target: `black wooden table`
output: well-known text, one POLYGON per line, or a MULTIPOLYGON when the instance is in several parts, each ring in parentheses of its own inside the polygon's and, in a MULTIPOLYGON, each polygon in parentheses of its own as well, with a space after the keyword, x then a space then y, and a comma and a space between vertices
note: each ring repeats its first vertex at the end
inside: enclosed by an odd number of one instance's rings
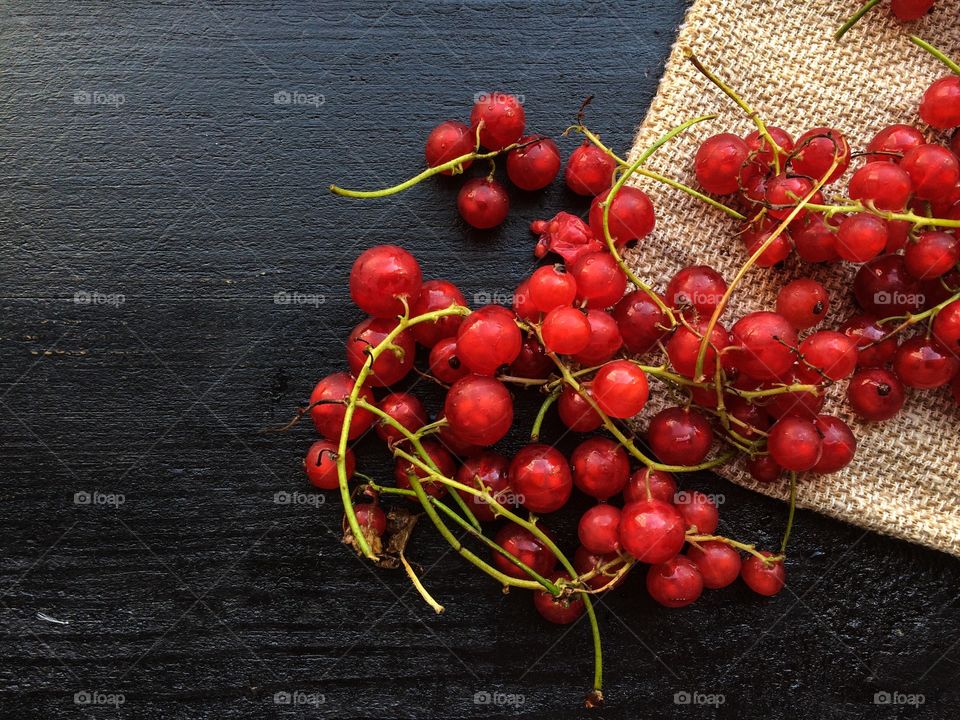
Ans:
MULTIPOLYGON (((36 0, 0 7, 2 308, 0 410, 3 451, 0 706, 3 717, 573 717, 589 684, 591 665, 587 627, 545 627, 522 594, 506 595, 448 551, 431 530, 419 527, 411 551, 447 612, 434 616, 400 573, 371 569, 339 543, 340 505, 285 502, 283 493, 306 491, 299 458, 314 434, 306 426, 276 437, 258 431, 287 419, 321 375, 343 366, 343 337, 361 317, 345 295, 350 264, 361 248, 397 241, 417 253, 428 276, 451 278, 472 297, 507 293, 533 263, 529 220, 583 204, 557 184, 544 194, 514 194, 510 220, 495 232, 468 232, 456 218, 454 182, 427 183, 395 198, 365 203, 334 198, 324 190, 331 180, 368 188, 392 183, 420 168, 423 136, 440 118, 465 118, 475 93, 492 88, 523 94, 531 128, 557 136, 592 93, 589 123, 614 146, 625 149, 652 96, 685 3, 681 0, 622 3, 504 2, 129 2, 60 3, 36 0)), ((605 633, 607 707, 594 717, 957 717, 960 625, 956 560, 800 511, 783 594, 765 601, 737 586, 711 593, 685 611, 659 608, 646 596, 640 575, 598 606, 605 633), (724 697, 723 705, 684 704, 682 694, 724 697), (894 704, 875 704, 875 693, 893 693, 894 704)), ((723 531, 772 545, 783 529, 784 506, 705 475, 687 485, 725 495, 723 531)), ((362 452, 368 473, 383 475, 390 467, 371 442, 362 452)), ((573 516, 553 522, 562 540, 573 542, 573 516)))

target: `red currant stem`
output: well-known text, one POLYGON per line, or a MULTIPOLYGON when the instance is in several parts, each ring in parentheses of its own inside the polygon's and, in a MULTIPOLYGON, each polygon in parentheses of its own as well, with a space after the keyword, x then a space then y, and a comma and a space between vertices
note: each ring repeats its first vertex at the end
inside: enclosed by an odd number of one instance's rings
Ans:
POLYGON ((441 418, 419 428, 414 434, 418 438, 422 438, 428 435, 433 434, 444 427, 448 425, 446 418, 441 418))
POLYGON ((506 375, 496 376, 501 382, 529 387, 546 385, 549 381, 547 379, 525 378, 506 375))
POLYGON ((872 214, 886 220, 905 221, 918 226, 936 226, 956 228, 960 227, 960 219, 936 218, 918 215, 912 212, 895 212, 878 210, 870 205, 857 201, 853 201, 848 205, 840 205, 807 204, 806 208, 814 212, 824 213, 828 219, 837 213, 860 213, 864 212, 872 214))
POLYGON ((789 511, 786 526, 780 548, 780 554, 784 556, 789 539, 793 526, 796 506, 797 484, 797 472, 790 472, 790 479, 789 511))
POLYGON ((852 28, 864 15, 880 2, 880 0, 869 0, 862 6, 834 33, 834 40, 840 40, 848 30, 852 28))
POLYGON ((598 567, 583 575, 577 576, 570 587, 575 587, 577 592, 592 595, 601 594, 614 586, 629 572, 635 567, 637 561, 629 556, 621 556, 606 564, 598 567), (605 577, 609 578, 605 585, 595 589, 587 587, 581 587, 577 584, 584 580, 589 579, 601 574, 605 577), (618 564, 620 565, 619 569, 612 575, 608 571, 618 564))
POLYGON ((747 544, 721 536, 715 535, 699 535, 694 533, 686 535, 686 541, 692 544, 711 541, 720 542, 753 555, 759 558, 766 564, 772 564, 784 559, 783 554, 768 557, 757 551, 755 545, 751 544, 747 544))
POLYGON ((490 159, 514 149, 531 144, 537 140, 521 143, 514 143, 499 150, 481 153, 477 150, 472 151, 444 163, 429 168, 403 182, 393 186, 377 190, 365 191, 345 189, 334 184, 329 186, 330 191, 339 196, 355 198, 378 198, 397 194, 419 183, 424 180, 448 170, 456 171, 463 163, 475 160, 490 159))
POLYGON ((820 390, 819 386, 810 384, 802 384, 798 383, 789 385, 780 385, 776 387, 759 390, 744 390, 731 387, 727 387, 727 391, 745 399, 751 399, 774 396, 782 394, 801 393, 801 392, 819 394, 820 390))
POLYGON ((544 400, 540 407, 532 427, 530 435, 531 442, 538 442, 543 421, 549 408, 552 406, 559 396, 559 390, 553 390, 544 400))
POLYGON ((939 60, 949 68, 954 73, 960 75, 960 65, 949 57, 942 51, 919 37, 912 34, 909 38, 914 44, 926 51, 935 58, 939 60))
POLYGON ((405 557, 403 549, 399 550, 399 558, 410 580, 421 596, 434 611, 438 614, 442 614, 445 608, 435 600, 426 589, 405 557))
POLYGON ((710 114, 701 116, 688 120, 681 124, 673 128, 659 138, 644 151, 638 158, 638 163, 642 164, 654 154, 665 144, 692 126, 699 123, 717 118, 717 114, 710 114))
POLYGON ((894 316, 885 318, 877 321, 877 325, 882 325, 897 319, 904 318, 902 323, 881 338, 864 347, 870 347, 876 344, 883 342, 896 335, 903 330, 918 323, 933 317, 948 305, 960 299, 960 291, 935 306, 923 312, 915 314, 909 313, 905 316, 894 316))
POLYGON ((759 114, 730 87, 704 65, 688 47, 684 49, 685 54, 695 68, 739 106, 744 112, 755 124, 760 135, 768 142, 774 162, 775 175, 780 173, 780 163, 779 156, 783 151, 773 138, 759 114))
POLYGON ((833 161, 822 177, 816 182, 809 192, 781 222, 766 240, 761 244, 741 267, 725 291, 714 311, 703 333, 696 361, 694 379, 702 378, 703 368, 710 337, 726 307, 733 293, 747 273, 762 255, 779 237, 799 214, 827 181, 839 164, 840 158, 835 152, 833 161))

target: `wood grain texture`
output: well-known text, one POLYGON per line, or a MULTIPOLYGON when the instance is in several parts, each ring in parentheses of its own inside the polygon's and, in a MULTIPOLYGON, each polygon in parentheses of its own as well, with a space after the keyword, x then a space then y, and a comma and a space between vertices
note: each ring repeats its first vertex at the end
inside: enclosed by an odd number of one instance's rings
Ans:
MULTIPOLYGON (((276 492, 305 491, 299 460, 313 434, 305 427, 280 437, 257 432, 286 419, 320 376, 343 365, 343 337, 360 318, 344 292, 351 260, 362 247, 396 241, 416 252, 427 275, 449 277, 474 296, 508 292, 532 264, 529 220, 583 204, 558 186, 540 194, 514 194, 510 220, 495 233, 467 232, 456 219, 454 182, 427 183, 395 198, 363 203, 334 198, 324 190, 332 180, 370 188, 399 180, 421 164, 421 140, 437 119, 465 116, 476 92, 495 88, 524 94, 531 128, 557 136, 591 93, 590 124, 613 145, 625 149, 649 102, 685 3, 680 0, 625 3, 502 2, 175 3, 118 1, 110 3, 13 2, 0 8, 2 315, 0 327, 0 402, 4 525, 0 582, 0 715, 19 718, 80 717, 192 718, 574 717, 590 680, 588 630, 544 627, 521 594, 506 596, 450 553, 426 526, 417 531, 413 555, 447 614, 435 616, 400 574, 369 569, 336 541, 341 514, 335 501, 318 506, 276 503, 276 492), (73 696, 81 691, 124 695, 123 706, 76 705, 73 696), (523 704, 477 705, 477 692, 520 694, 523 704), (274 105, 279 90, 319 96, 315 105, 274 105), (276 692, 299 692, 316 705, 275 705, 276 692), (99 504, 76 504, 75 493, 96 493, 99 504), (314 302, 282 301, 295 292, 314 302)), ((686 611, 659 609, 646 597, 640 574, 598 608, 605 631, 608 707, 591 717, 950 717, 956 708, 960 629, 958 561, 801 512, 794 537, 787 592, 764 601, 737 587, 709 594, 686 611), (925 694, 922 708, 874 706, 879 691, 925 694), (675 692, 724 693, 720 709, 675 704, 675 692)), ((723 531, 770 545, 780 536, 784 506, 705 475, 686 486, 725 495, 723 531)), ((387 458, 369 442, 361 452, 368 473, 387 473, 387 458)), ((575 537, 574 515, 550 521, 568 547, 575 537)))

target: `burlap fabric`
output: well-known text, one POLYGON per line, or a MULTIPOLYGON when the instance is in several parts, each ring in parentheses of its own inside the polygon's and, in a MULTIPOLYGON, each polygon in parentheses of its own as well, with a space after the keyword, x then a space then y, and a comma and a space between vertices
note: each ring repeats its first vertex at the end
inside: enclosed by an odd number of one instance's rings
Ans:
MULTIPOLYGON (((632 157, 670 128, 701 114, 719 113, 718 119, 701 124, 657 153, 647 166, 693 185, 692 161, 699 141, 716 132, 746 133, 754 128, 748 119, 685 59, 682 49, 689 48, 740 92, 769 123, 785 128, 795 137, 812 126, 832 126, 844 131, 854 149, 862 149, 876 131, 894 122, 916 123, 918 102, 929 83, 949 70, 907 40, 911 31, 960 58, 960 4, 955 0, 938 0, 934 14, 907 26, 894 22, 885 3, 869 14, 838 43, 831 33, 858 7, 861 1, 817 0, 697 0, 689 11, 670 58, 657 95, 636 137, 632 157)), ((798 492, 798 505, 874 530, 960 555, 960 412, 946 391, 908 391, 907 405, 897 418, 881 425, 859 422, 844 407, 845 382, 835 387, 825 409, 847 420, 858 437, 859 449, 853 464, 838 474, 804 477, 798 492)), ((644 179, 637 183, 654 199, 658 214, 656 231, 627 258, 639 274, 661 290, 672 273, 689 264, 710 264, 730 279, 747 255, 736 234, 736 221, 678 191, 644 179)), ((773 308, 777 288, 798 275, 811 275, 830 288, 832 305, 826 326, 834 327, 854 311, 850 286, 856 267, 846 264, 822 267, 803 263, 793 256, 782 269, 750 271, 724 319, 727 325, 747 311, 773 308)), ((754 483, 740 463, 720 469, 720 474, 739 484, 779 498, 788 496, 785 482, 770 486, 754 483)), ((833 188, 842 194, 846 186, 842 180, 833 188)))

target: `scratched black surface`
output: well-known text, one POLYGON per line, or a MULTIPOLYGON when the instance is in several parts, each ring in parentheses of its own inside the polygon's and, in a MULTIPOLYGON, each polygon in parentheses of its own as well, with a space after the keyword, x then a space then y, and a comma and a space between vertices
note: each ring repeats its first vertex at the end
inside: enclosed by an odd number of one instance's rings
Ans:
MULTIPOLYGON (((0 712, 5 717, 570 717, 576 715, 591 672, 588 629, 545 627, 521 594, 507 596, 449 552, 426 526, 418 529, 411 552, 447 614, 434 616, 399 573, 369 569, 336 540, 340 514, 334 499, 322 506, 276 503, 275 492, 306 491, 299 467, 310 429, 265 438, 258 430, 286 419, 319 376, 343 365, 341 339, 360 316, 344 294, 349 265, 360 248, 397 241, 417 253, 428 276, 447 276, 473 295, 506 293, 532 264, 528 221, 576 203, 559 185, 542 194, 515 194, 511 219, 496 233, 467 232, 456 219, 454 182, 427 183, 393 199, 361 203, 336 199, 323 190, 331 180, 374 187, 400 179, 421 165, 421 139, 438 119, 466 116, 475 92, 495 88, 523 94, 532 128, 557 135, 586 95, 596 95, 589 121, 612 145, 625 149, 650 100, 685 3, 679 0, 621 3, 504 2, 172 3, 119 1, 107 3, 9 2, 2 7, 0 98, 2 289, 0 432, 3 445, 0 712), (274 104, 280 91, 295 92, 304 104, 274 104), (501 693, 494 704, 478 703, 476 693, 501 693), (297 704, 276 704, 277 693, 291 693, 297 704)), ((960 631, 957 561, 801 511, 789 564, 789 589, 773 600, 757 599, 738 586, 708 594, 693 607, 676 612, 653 606, 637 577, 598 608, 605 635, 607 707, 595 717, 956 717, 960 631), (922 706, 873 704, 877 692, 926 696, 922 706), (725 696, 721 707, 675 703, 681 692, 725 696)), ((725 494, 724 530, 771 545, 782 529, 784 507, 708 476, 687 485, 725 494)), ((386 460, 370 444, 363 452, 367 472, 383 474, 386 460)), ((570 545, 572 518, 552 522, 570 545)))

